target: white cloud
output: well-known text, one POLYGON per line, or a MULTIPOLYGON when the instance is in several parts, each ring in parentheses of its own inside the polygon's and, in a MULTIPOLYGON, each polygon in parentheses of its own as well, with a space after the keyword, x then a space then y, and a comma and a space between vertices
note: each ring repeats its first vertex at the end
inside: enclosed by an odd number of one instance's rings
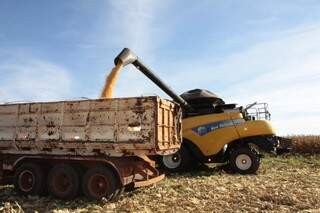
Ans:
POLYGON ((166 35, 170 32, 167 27, 161 24, 163 19, 162 14, 170 3, 167 1, 138 0, 133 3, 131 0, 124 0, 122 1, 112 1, 111 3, 110 13, 105 16, 109 25, 112 23, 112 26, 108 27, 106 34, 114 41, 116 45, 123 45, 123 47, 129 47, 141 56, 141 57, 149 59, 155 54, 155 51, 165 39, 166 35))
POLYGON ((15 60, 15 62, 6 63, 4 62, 0 64, 1 81, 0 88, 0 102, 25 101, 43 101, 62 100, 70 97, 72 84, 71 80, 66 69, 58 65, 45 61, 38 60, 33 58, 23 58, 25 59, 15 60))
MULTIPOLYGON (((170 3, 169 1, 138 0, 133 2, 130 0, 124 0, 122 1, 112 1, 107 4, 108 13, 104 16, 104 25, 106 29, 100 38, 104 39, 106 46, 116 47, 119 52, 125 47, 130 48, 140 58, 150 64, 156 59, 156 54, 159 47, 166 42, 171 31, 169 25, 163 24, 163 14, 170 3)), ((151 87, 156 87, 132 66, 128 66, 123 69, 116 86, 115 96, 135 96, 148 93, 151 87)))
POLYGON ((314 25, 300 27, 282 32, 274 32, 276 36, 220 60, 219 63, 213 62, 205 56, 195 61, 190 60, 174 64, 172 69, 177 70, 183 70, 183 73, 177 71, 173 77, 177 83, 177 88, 196 87, 206 88, 218 93, 228 102, 234 102, 242 104, 246 104, 257 100, 268 102, 270 106, 273 122, 281 135, 298 133, 311 134, 320 134, 320 127, 314 123, 319 121, 320 113, 320 100, 319 96, 320 90, 320 25, 314 25), (179 79, 183 79, 182 83, 179 79))
MULTIPOLYGON (((299 133, 310 134, 320 134, 320 127, 314 124, 320 116, 320 97, 319 99, 320 86, 319 82, 320 78, 320 27, 309 28, 301 29, 293 34, 277 39, 260 44, 242 53, 241 59, 241 63, 246 64, 248 70, 252 70, 252 76, 250 77, 250 72, 246 71, 245 78, 234 85, 224 93, 229 96, 228 100, 234 100, 242 103, 256 100, 269 102, 273 116, 273 120, 280 134, 295 134, 299 133), (256 75, 255 73, 261 67, 263 73, 256 75)), ((235 69, 239 66, 241 74, 241 67, 238 62, 230 61, 228 63, 235 69)))
MULTIPOLYGON (((153 68, 152 63, 170 72, 163 72, 158 74, 179 93, 194 88, 204 88, 220 94, 227 102, 237 102, 241 104, 245 104, 255 101, 265 101, 269 103, 274 124, 282 135, 299 133, 312 134, 319 134, 320 128, 314 124, 320 115, 319 83, 320 73, 320 24, 298 26, 298 27, 271 32, 266 32, 266 36, 263 36, 263 41, 227 56, 216 59, 209 54, 215 50, 214 44, 209 43, 206 49, 198 53, 197 58, 174 61, 169 58, 164 65, 155 63, 157 49, 175 32, 168 26, 163 26, 161 14, 169 3, 165 1, 158 2, 145 0, 137 1, 133 4, 128 1, 113 1, 111 12, 105 18, 106 23, 113 24, 103 35, 108 43, 111 38, 115 47, 130 47, 144 61, 153 68)), ((158 88, 133 68, 126 68, 121 74, 115 92, 117 96, 127 96, 151 93, 162 94, 158 88)), ((260 34, 256 36, 261 38, 260 34)))

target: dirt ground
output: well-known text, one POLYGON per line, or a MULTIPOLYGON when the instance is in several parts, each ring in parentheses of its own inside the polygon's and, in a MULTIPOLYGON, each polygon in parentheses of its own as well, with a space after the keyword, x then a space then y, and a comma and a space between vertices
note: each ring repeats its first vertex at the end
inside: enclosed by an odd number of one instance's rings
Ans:
POLYGON ((5 212, 82 212, 320 212, 320 155, 316 155, 307 157, 295 156, 288 156, 275 158, 271 157, 267 157, 262 160, 262 164, 257 174, 253 175, 245 176, 227 173, 218 167, 209 166, 205 166, 191 173, 177 174, 168 175, 166 179, 151 187, 138 189, 132 192, 125 192, 115 201, 105 201, 89 202, 82 198, 72 201, 67 202, 53 199, 49 197, 30 197, 26 198, 17 196, 14 191, 12 186, 0 186, 0 211, 5 212))

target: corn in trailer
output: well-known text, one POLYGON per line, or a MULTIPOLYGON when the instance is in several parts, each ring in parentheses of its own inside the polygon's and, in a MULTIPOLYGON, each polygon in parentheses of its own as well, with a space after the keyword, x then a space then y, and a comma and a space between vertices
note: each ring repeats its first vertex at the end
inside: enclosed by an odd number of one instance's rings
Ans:
POLYGON ((13 183, 17 192, 23 195, 42 195, 48 192, 53 196, 63 199, 73 199, 81 190, 89 199, 98 199, 103 197, 110 198, 126 187, 133 188, 149 185, 163 179, 148 156, 172 154, 180 148, 181 140, 181 111, 179 105, 171 101, 165 100, 156 96, 144 97, 105 99, 36 103, 8 104, 0 105, 0 182, 4 184, 13 183))

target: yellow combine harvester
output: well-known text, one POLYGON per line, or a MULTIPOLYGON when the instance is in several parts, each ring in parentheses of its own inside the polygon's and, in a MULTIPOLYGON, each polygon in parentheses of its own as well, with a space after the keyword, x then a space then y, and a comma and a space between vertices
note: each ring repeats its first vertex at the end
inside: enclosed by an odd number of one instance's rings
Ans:
MULTIPOLYGON (((245 107, 239 107, 235 104, 227 104, 215 94, 208 91, 199 89, 191 90, 179 96, 175 93, 148 68, 141 61, 139 58, 126 47, 115 59, 115 64, 121 63, 124 65, 132 64, 157 85, 172 98, 181 105, 183 112, 182 126, 183 138, 183 142, 181 148, 177 153, 160 157, 160 164, 166 169, 173 172, 185 170, 192 168, 200 163, 221 163, 228 162, 232 170, 241 174, 247 174, 254 173, 258 170, 260 163, 261 152, 271 152, 278 155, 289 150, 286 148, 279 148, 279 143, 282 138, 276 136, 276 132, 269 121, 270 119, 270 114, 267 109, 267 104, 259 104, 255 103, 245 107)), ((162 118, 166 120, 171 118, 162 118)))

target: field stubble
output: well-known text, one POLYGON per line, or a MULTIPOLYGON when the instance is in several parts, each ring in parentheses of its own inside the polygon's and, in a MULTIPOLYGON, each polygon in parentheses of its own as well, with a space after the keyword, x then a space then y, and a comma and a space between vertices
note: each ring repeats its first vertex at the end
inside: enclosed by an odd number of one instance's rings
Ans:
POLYGON ((115 201, 105 201, 89 202, 84 199, 80 199, 73 201, 65 201, 55 200, 49 197, 31 197, 25 198, 17 196, 13 190, 12 186, 3 186, 0 190, 0 198, 2 202, 1 210, 4 212, 18 212, 23 210, 27 212, 140 212, 230 212, 320 212, 320 155, 309 156, 289 155, 282 157, 266 157, 263 161, 257 175, 251 175, 245 176, 226 173, 218 167, 205 166, 195 171, 189 173, 168 175, 166 179, 151 187, 143 188, 130 192, 125 192, 115 201))

